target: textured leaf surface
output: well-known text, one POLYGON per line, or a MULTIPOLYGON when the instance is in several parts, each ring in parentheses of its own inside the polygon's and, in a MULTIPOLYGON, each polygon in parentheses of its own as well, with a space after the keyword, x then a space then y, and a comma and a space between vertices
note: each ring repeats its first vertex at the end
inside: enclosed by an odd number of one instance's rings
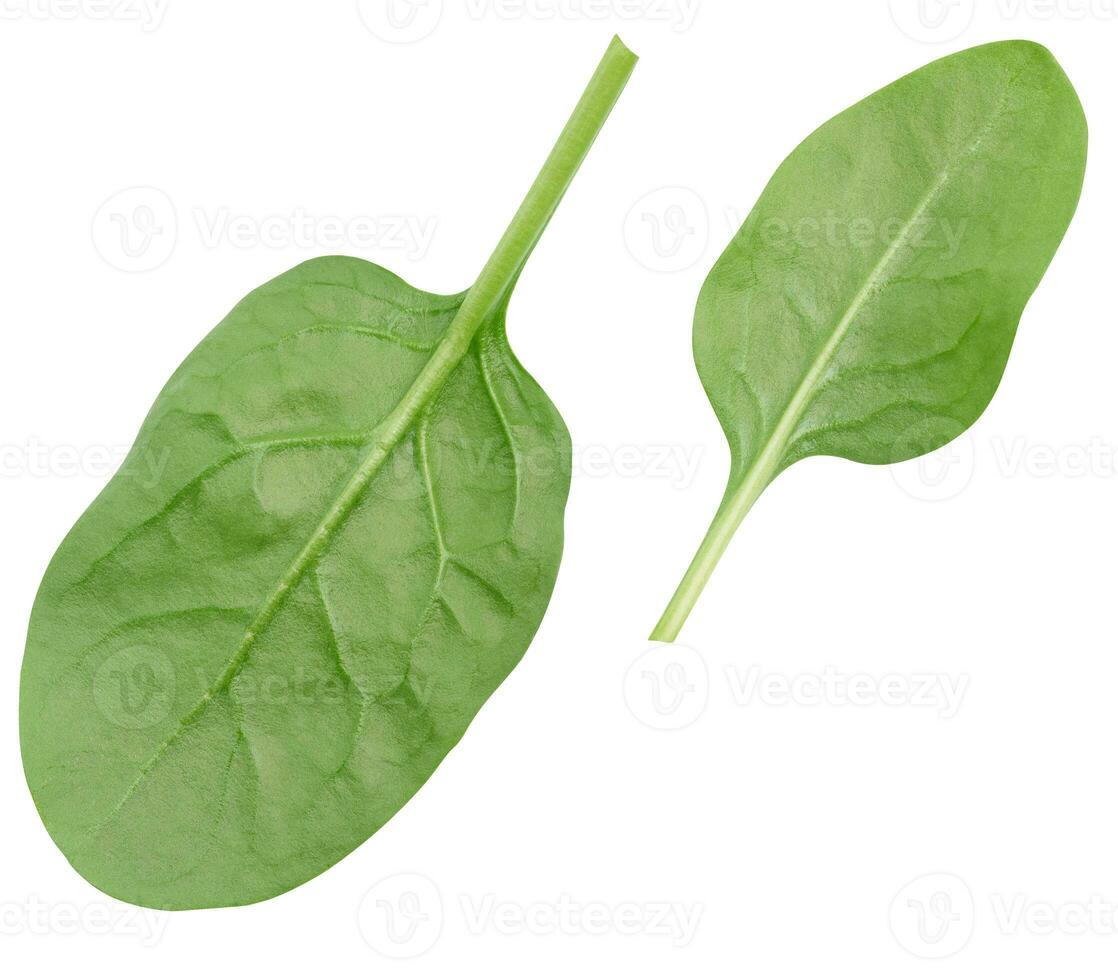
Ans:
POLYGON ((696 367, 732 448, 732 464, 728 490, 706 541, 653 637, 672 639, 747 509, 772 479, 793 462, 812 455, 832 455, 868 463, 891 463, 927 453, 956 437, 980 415, 999 383, 1023 308, 1048 265, 1076 208, 1086 160, 1086 124, 1076 94, 1050 52, 1030 42, 1003 42, 970 49, 926 66, 865 99, 820 127, 784 161, 703 286, 694 321, 696 367))
POLYGON ((1034 44, 1011 42, 970 49, 911 74, 841 114, 813 134, 782 164, 738 235, 718 262, 701 294, 694 332, 697 367, 735 450, 736 470, 748 465, 773 439, 777 470, 807 455, 830 454, 870 463, 893 462, 916 454, 904 435, 931 415, 943 420, 941 443, 957 435, 979 415, 998 385, 1022 309, 1051 259, 1076 206, 1084 168, 1087 130, 1074 91, 1049 53, 1034 44))
POLYGON ((544 613, 559 563, 571 452, 562 420, 507 347, 502 312, 484 323, 456 370, 382 461, 376 461, 384 430, 453 318, 463 297, 428 295, 361 259, 327 258, 305 263, 252 293, 188 357, 158 398, 124 467, 66 538, 48 570, 33 611, 21 688, 21 738, 28 781, 47 828, 77 870, 113 897, 169 909, 246 903, 278 894, 329 867, 385 823, 423 783, 524 652, 544 613))

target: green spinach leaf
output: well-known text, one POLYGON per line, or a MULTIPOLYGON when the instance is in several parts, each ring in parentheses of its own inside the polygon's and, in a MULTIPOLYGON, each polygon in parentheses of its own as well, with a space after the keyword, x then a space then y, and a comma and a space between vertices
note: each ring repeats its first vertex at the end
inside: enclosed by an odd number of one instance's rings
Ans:
POLYGON ((514 357, 505 336, 505 309, 516 278, 623 87, 637 59, 615 38, 539 176, 474 286, 459 296, 420 292, 382 268, 352 257, 310 260, 251 293, 190 354, 159 395, 124 466, 64 540, 46 573, 33 610, 21 682, 21 742, 27 779, 46 827, 75 869, 117 899, 167 909, 238 905, 272 897, 327 869, 377 830, 419 789, 527 648, 547 605, 558 568, 571 461, 568 434, 555 408, 514 357))
POLYGON ((788 466, 810 455, 833 455, 864 463, 894 463, 934 450, 957 436, 979 417, 1000 381, 1022 310, 1047 267, 1075 211, 1085 167, 1087 127, 1075 91, 1050 53, 1034 43, 1015 41, 984 45, 941 59, 891 84, 822 125, 783 162, 702 287, 693 327, 697 370, 731 447, 729 487, 709 531, 651 639, 673 641, 743 517, 767 485, 788 466))

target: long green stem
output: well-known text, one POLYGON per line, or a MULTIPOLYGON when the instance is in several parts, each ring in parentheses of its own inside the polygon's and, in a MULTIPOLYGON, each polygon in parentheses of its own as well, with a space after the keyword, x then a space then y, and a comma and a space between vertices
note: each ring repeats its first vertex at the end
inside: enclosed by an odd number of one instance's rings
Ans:
POLYGON ((504 296, 538 241, 625 86, 637 62, 637 56, 615 35, 548 157, 507 229, 471 289, 448 330, 447 338, 468 346, 481 323, 504 296))
POLYGON ((528 193, 467 297, 455 321, 455 325, 469 317, 483 318, 504 295, 538 241, 625 86, 638 59, 618 37, 614 36, 589 83, 528 193))

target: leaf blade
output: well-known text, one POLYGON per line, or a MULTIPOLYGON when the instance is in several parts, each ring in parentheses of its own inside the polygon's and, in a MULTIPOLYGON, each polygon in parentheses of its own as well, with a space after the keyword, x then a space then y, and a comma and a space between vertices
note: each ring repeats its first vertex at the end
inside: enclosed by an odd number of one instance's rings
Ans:
MULTIPOLYGON (((317 600, 342 674, 355 690, 362 680, 379 684, 369 704, 385 702, 379 721, 353 724, 350 756, 360 749, 362 723, 372 746, 387 736, 404 746, 425 728, 424 714, 433 711, 429 745, 423 738, 403 751, 394 765, 413 769, 395 778, 394 797, 381 803, 365 799, 367 810, 394 812, 417 788, 463 732, 465 725, 523 652, 545 608, 561 550, 562 511, 569 477, 569 441, 559 415, 511 357, 499 320, 485 327, 467 356, 466 378, 457 373, 445 395, 430 404, 414 438, 424 446, 419 454, 399 454, 395 473, 373 474, 367 489, 350 498, 351 481, 323 481, 336 491, 323 518, 301 522, 314 528, 289 564, 273 559, 270 567, 282 569, 246 624, 241 606, 233 619, 243 638, 212 684, 182 700, 191 706, 183 713, 168 709, 158 743, 128 782, 117 779, 113 802, 68 813, 81 790, 70 780, 61 794, 43 793, 39 775, 94 752, 117 734, 115 721, 66 727, 63 716, 79 698, 45 699, 40 688, 55 682, 58 656, 93 645, 100 655, 79 667, 76 683, 88 693, 105 663, 137 639, 134 633, 75 641, 76 622, 91 632, 90 607, 97 606, 103 618, 123 620, 146 602, 164 603, 178 609, 206 598, 211 590, 230 591, 238 573, 186 576, 152 552, 151 539, 142 536, 106 561, 84 529, 100 517, 99 505, 92 507, 59 552, 62 567, 95 564, 93 578, 48 572, 34 615, 23 692, 23 704, 43 703, 47 708, 34 720, 25 710, 22 733, 28 776, 48 826, 79 871, 114 895, 145 904, 180 907, 228 903, 230 883, 216 853, 185 874, 186 853, 195 854, 200 814, 209 812, 212 833, 219 834, 216 821, 227 819, 231 790, 202 783, 215 806, 206 811, 182 784, 184 774, 203 771, 206 759, 224 759, 212 771, 226 774, 260 756, 274 772, 286 768, 285 788, 308 779, 310 752, 290 756, 270 742, 277 727, 298 721, 318 730, 313 715, 322 710, 349 713, 352 706, 319 697, 304 709, 285 700, 274 705, 260 695, 264 682, 279 679, 286 697, 296 690, 299 652, 291 649, 281 658, 273 648, 317 600), (352 562, 377 551, 383 579, 413 579, 414 605, 411 650, 401 648, 395 626, 381 636, 370 635, 367 621, 401 616, 398 583, 390 602, 372 606, 344 594, 353 590, 352 562), (483 363, 512 372, 531 413, 520 411, 515 434, 495 418, 470 418, 468 432, 459 424, 464 402, 476 402, 483 363), (525 466, 518 471, 515 493, 507 481, 495 486, 490 459, 480 457, 472 469, 460 459, 447 459, 441 473, 431 469, 432 444, 448 454, 487 447, 486 440, 506 440, 513 456, 530 442, 545 449, 551 467, 525 466), (463 494, 490 501, 476 514, 462 553, 453 555, 434 519, 436 486, 452 477, 454 482, 444 493, 460 507, 463 494), (480 581, 514 597, 499 605, 471 610, 461 597, 480 581), (166 792, 166 780, 181 783, 174 791, 187 820, 172 817, 165 806, 155 805, 151 784, 166 792), (426 666, 430 690, 416 692, 403 661, 409 657, 426 666), (472 649, 479 681, 461 690, 461 657, 472 649), (384 527, 393 525, 398 538, 402 522, 411 524, 406 543, 383 551, 384 527), (156 861, 145 860, 143 852, 157 834, 165 841, 156 861), (399 567, 400 547, 420 546, 409 567, 399 567), (532 503, 515 516, 511 501, 516 495, 532 503), (432 436, 424 428, 449 420, 455 424, 432 436), (430 573, 437 563, 448 598, 439 596, 440 584, 430 573), (261 679, 255 675, 264 659, 277 659, 261 679), (354 649, 365 653, 365 666, 353 666, 354 649), (333 527, 339 540, 320 537, 322 527, 333 527), (466 571, 446 570, 452 556, 466 571), (272 628, 280 615, 289 620, 279 632, 272 628), (55 661, 47 671, 43 658, 53 654, 55 661)), ((252 902, 320 871, 326 853, 331 863, 371 833, 368 821, 344 834, 332 824, 335 839, 319 838, 312 824, 289 812, 267 830, 291 844, 294 825, 302 847, 319 844, 314 860, 298 861, 280 847, 286 866, 281 876, 254 881, 243 870, 236 898, 252 902)), ((166 400, 202 398, 195 366, 212 364, 210 346, 223 346, 224 335, 239 335, 243 322, 257 318, 256 301, 266 301, 272 284, 254 299, 251 295, 183 367, 154 410, 136 449, 161 438, 160 418, 173 420, 171 439, 181 448, 183 408, 166 400)), ((284 357, 286 376, 330 390, 336 381, 325 367, 313 368, 295 352, 284 357)), ((380 275, 381 271, 355 260, 330 259, 312 263, 315 276, 380 275)), ((220 526, 223 516, 170 485, 165 494, 193 507, 190 524, 204 528, 207 513, 220 526)), ((255 491, 272 503, 276 492, 287 494, 292 473, 286 469, 263 477, 255 491)), ((158 635, 148 622, 142 637, 158 657, 182 623, 176 618, 158 635)), ((164 523, 177 520, 174 507, 157 512, 142 534, 161 536, 164 523)), ((445 308, 447 299, 414 292, 415 310, 445 308)), ((190 554, 200 566, 212 545, 204 529, 190 554)), ((308 677, 323 682, 328 675, 312 655, 303 655, 308 677)), ((128 489, 125 484, 100 503, 119 512, 128 489)), ((105 777, 105 765, 135 769, 135 753, 119 760, 104 758, 99 778, 105 777)), ((377 783, 380 793, 390 784, 382 758, 377 783)), ((195 470, 213 470, 213 459, 195 460, 195 470)), ((345 762, 333 761, 335 774, 352 776, 345 762)), ((502 386, 491 396, 502 405, 510 398, 502 386)), ((260 520, 267 526, 275 512, 260 508, 260 520)), ((299 280, 307 271, 305 265, 286 275, 299 280)), ((237 520, 249 524, 248 511, 241 510, 237 520)), ((294 476, 302 476, 307 469, 294 463, 294 476)), ((197 417, 202 428, 211 424, 205 416, 197 417)), ((339 419, 321 419, 331 429, 339 419)), ((210 642, 202 632, 192 642, 210 642)), ((297 453, 318 451, 301 445, 297 453)), ((316 737, 331 738, 324 729, 316 737)), ((276 453, 270 444, 262 453, 276 453)))
POLYGON ((897 462, 939 448, 975 421, 997 388, 1022 310, 1050 261, 1076 207, 1085 164, 1086 126, 1075 91, 1048 51, 1028 42, 998 42, 951 55, 895 82, 825 123, 787 157, 705 282, 697 305, 694 338, 696 366, 731 448, 731 473, 725 498, 705 539, 652 638, 673 640, 736 530, 759 495, 784 468, 809 455, 827 454, 871 463, 897 462))

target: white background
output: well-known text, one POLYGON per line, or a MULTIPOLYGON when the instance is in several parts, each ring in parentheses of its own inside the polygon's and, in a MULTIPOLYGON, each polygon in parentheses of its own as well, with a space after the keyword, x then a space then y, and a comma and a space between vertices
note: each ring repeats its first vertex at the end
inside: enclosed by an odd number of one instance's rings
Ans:
POLYGON ((0 634, 5 652, 0 753, 0 960, 7 975, 168 976, 320 973, 324 967, 360 976, 634 976, 1109 977, 1118 958, 1113 581, 1118 441, 1114 327, 1117 7, 1110 0, 742 3, 738 0, 447 0, 399 6, 395 32, 378 3, 3 0, 0 33, 4 131, 0 388, 0 634), (433 292, 464 288, 487 256, 615 29, 642 57, 631 84, 528 267, 510 308, 512 344, 566 416, 578 452, 560 583, 532 650, 425 788, 391 823, 337 867, 290 893, 250 908, 141 914, 86 885, 47 838, 23 781, 17 739, 18 669, 33 592, 55 546, 102 485, 172 368, 245 292, 305 258, 339 251, 365 256, 433 292), (1048 44, 1078 87, 1091 127, 1090 162, 1079 215, 1025 315, 1003 384, 970 433, 929 461, 885 469, 815 458, 782 475, 750 514, 680 638, 690 647, 652 650, 645 640, 706 527, 724 488, 728 453, 690 361, 690 316, 702 278, 778 163, 813 127, 872 90, 935 58, 975 43, 1017 36, 1048 44))

